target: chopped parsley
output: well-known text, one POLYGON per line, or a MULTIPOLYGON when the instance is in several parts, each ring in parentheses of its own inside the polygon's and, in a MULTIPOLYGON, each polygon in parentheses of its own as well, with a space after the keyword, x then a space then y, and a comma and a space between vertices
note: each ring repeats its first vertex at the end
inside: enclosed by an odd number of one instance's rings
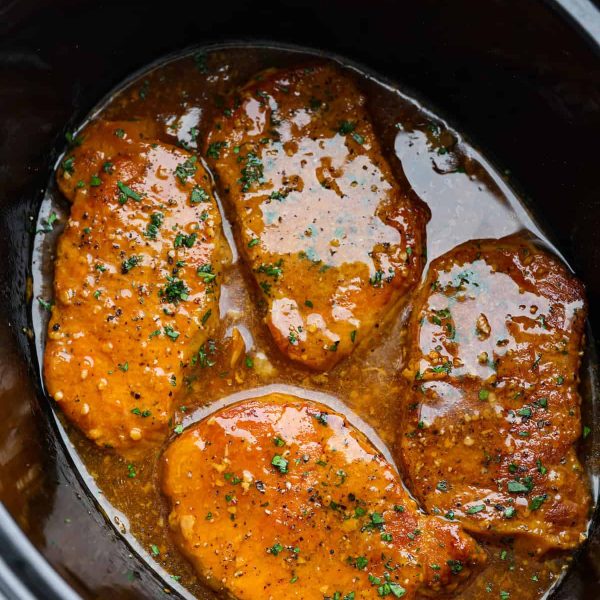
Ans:
POLYGON ((377 512, 373 512, 375 513, 371 513, 370 517, 372 525, 380 526, 384 525, 385 522, 382 514, 377 512))
POLYGON ((181 184, 186 185, 188 178, 192 177, 196 174, 197 168, 198 168, 196 164, 197 160, 197 156, 191 156, 182 163, 177 166, 174 172, 181 184))
POLYGON ((260 183, 263 181, 264 169, 262 162, 254 152, 250 152, 244 157, 245 165, 241 170, 241 176, 238 181, 241 185, 242 192, 248 192, 253 183, 260 183))
POLYGON ((271 547, 267 549, 267 552, 275 556, 279 555, 283 550, 284 549, 282 545, 280 543, 276 543, 271 547))
POLYGON ((529 509, 532 511, 538 510, 547 499, 547 495, 543 493, 543 495, 533 497, 530 502, 529 505, 529 509))
POLYGON ((188 235, 182 233, 178 233, 174 240, 174 247, 177 248, 185 247, 188 248, 192 248, 196 241, 197 237, 197 233, 192 233, 188 235))
POLYGON ((123 183, 122 181, 117 181, 117 187, 120 193, 118 195, 118 202, 121 204, 126 204, 128 197, 137 202, 141 201, 142 196, 123 183))
POLYGON ((216 278, 216 274, 212 270, 212 264, 204 264, 197 269, 197 275, 202 279, 205 284, 212 282, 216 278))
POLYGON ((458 574, 463 570, 463 566, 461 561, 459 560, 449 560, 448 559, 447 564, 450 568, 452 573, 456 575, 457 574, 458 574))
POLYGON ((285 474, 288 472, 288 461, 280 455, 275 454, 271 462, 272 466, 279 470, 280 473, 285 474))
POLYGON ((160 297, 165 299, 168 302, 177 304, 180 300, 186 301, 189 297, 189 289, 184 281, 174 276, 167 276, 167 283, 163 288, 158 291, 160 297))
POLYGON ((71 132, 66 132, 65 137, 70 147, 75 147, 80 146, 84 139, 84 136, 80 134, 78 135, 75 134, 71 132))
POLYGON ((52 306, 52 302, 47 301, 43 298, 40 296, 38 296, 37 299, 41 307, 45 310, 49 312, 51 312, 52 306))
POLYGON ((190 202, 194 204, 195 203, 210 202, 210 197, 206 191, 202 187, 195 185, 191 193, 190 198, 190 202))
POLYGON ((227 146, 227 143, 223 141, 218 141, 217 142, 213 142, 208 146, 207 153, 208 158, 218 159, 220 157, 220 153, 221 149, 227 146))
POLYGON ((339 123, 338 131, 341 135, 345 135, 351 133, 355 130, 356 124, 350 121, 344 120, 339 123))
POLYGON ((45 221, 45 224, 35 233, 48 233, 52 231, 55 223, 58 219, 58 215, 54 212, 52 212, 45 221))
POLYGON ((130 412, 135 415, 140 416, 144 418, 151 416, 151 411, 147 409, 143 411, 141 411, 138 407, 134 407, 130 412))
POLYGON ((170 338, 171 340, 176 341, 180 335, 181 334, 177 331, 171 326, 165 326, 164 328, 164 332, 166 336, 170 338))
POLYGON ((507 488, 510 493, 528 493, 532 488, 527 485, 518 481, 509 481, 507 488))
POLYGON ((328 422, 328 414, 323 412, 320 412, 314 415, 313 415, 316 419, 321 425, 327 426, 328 422))
POLYGON ((374 275, 370 277, 369 282, 373 287, 381 287, 382 285, 384 272, 380 270, 377 270, 374 275))
POLYGON ((536 464, 537 469, 538 471, 541 475, 545 475, 547 473, 547 469, 542 463, 541 459, 537 459, 536 464))
POLYGON ((215 365, 215 361, 211 360, 208 355, 213 355, 216 351, 216 345, 213 340, 209 340, 199 348, 198 352, 193 356, 191 361, 193 366, 197 365, 203 368, 211 367, 215 365))
POLYGON ((126 274, 141 263, 144 257, 134 255, 123 261, 121 265, 121 270, 122 274, 126 274))
MULTIPOLYGON (((406 591, 400 584, 391 581, 387 581, 381 585, 377 588, 378 595, 382 597, 388 596, 390 595, 396 598, 400 598, 405 595, 406 591)), ((373 578, 377 580, 378 585, 380 582, 379 578, 373 578)))
POLYGON ((74 174, 74 157, 73 156, 66 158, 61 164, 64 172, 68 173, 70 175, 74 174))
POLYGON ((163 224, 164 220, 164 215, 160 212, 156 212, 151 214, 150 219, 150 223, 146 226, 145 236, 152 240, 156 240, 160 228, 163 224))
POLYGON ((281 259, 275 263, 262 263, 257 270, 259 273, 263 273, 268 276, 276 280, 283 274, 282 266, 283 262, 283 259, 281 259))
POLYGON ((362 145, 364 142, 364 137, 358 133, 356 132, 352 132, 351 136, 358 144, 362 145))

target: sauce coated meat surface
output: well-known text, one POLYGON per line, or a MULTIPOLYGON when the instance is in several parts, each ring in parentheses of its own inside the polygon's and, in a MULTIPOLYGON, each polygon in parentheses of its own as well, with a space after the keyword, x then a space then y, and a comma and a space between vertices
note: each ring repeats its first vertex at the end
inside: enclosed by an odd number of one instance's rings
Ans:
POLYGON ((336 364, 398 308, 400 303, 420 277, 424 263, 425 224, 430 214, 406 184, 402 186, 396 181, 382 152, 365 107, 366 100, 350 78, 330 65, 265 72, 243 87, 223 116, 217 119, 207 138, 206 154, 235 213, 241 252, 248 263, 268 305, 267 323, 277 345, 290 358, 314 369, 327 370, 336 364))
POLYGON ((142 141, 139 134, 144 124, 97 122, 83 131, 81 144, 64 160, 57 177, 59 184, 72 201, 71 215, 58 244, 55 272, 55 304, 50 322, 43 371, 48 391, 74 423, 99 446, 115 448, 128 454, 163 439, 172 413, 173 398, 181 386, 186 367, 203 356, 201 350, 219 319, 218 303, 220 267, 228 252, 221 231, 221 221, 207 173, 192 154, 165 144, 142 141))
POLYGON ((71 144, 71 151, 67 152, 60 166, 56 180, 60 190, 69 201, 73 202, 78 192, 92 184, 92 179, 100 174, 109 172, 111 163, 108 159, 114 160, 119 157, 134 157, 140 150, 140 143, 149 143, 154 142, 159 129, 153 121, 145 119, 134 121, 110 121, 100 120, 87 126, 84 131, 74 137, 71 144))
POLYGON ((400 597, 415 598, 420 592, 434 596, 457 588, 485 557, 472 538, 462 532, 459 524, 421 513, 400 482, 399 476, 363 435, 345 421, 344 417, 317 403, 282 394, 274 394, 225 407, 187 430, 167 448, 163 458, 162 486, 171 506, 169 521, 179 546, 201 574, 215 586, 226 589, 238 598, 265 599, 303 598, 307 599, 400 597))
POLYGON ((411 488, 430 513, 454 516, 471 532, 487 535, 514 536, 534 552, 574 548, 582 541, 587 524, 590 499, 585 473, 574 448, 581 433, 579 383, 578 376, 586 312, 583 287, 557 259, 518 236, 508 238, 467 242, 433 261, 426 280, 417 297, 408 330, 408 354, 405 434, 402 441, 402 455, 411 488))

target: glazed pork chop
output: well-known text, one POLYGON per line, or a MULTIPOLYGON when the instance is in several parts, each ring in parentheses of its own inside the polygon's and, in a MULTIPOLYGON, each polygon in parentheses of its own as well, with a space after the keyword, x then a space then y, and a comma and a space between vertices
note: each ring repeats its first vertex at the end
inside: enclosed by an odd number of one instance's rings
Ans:
POLYGON ((47 389, 71 421, 99 445, 131 454, 165 438, 174 395, 182 385, 182 376, 218 323, 219 272, 228 251, 222 234, 220 217, 207 174, 194 156, 175 147, 141 140, 138 134, 143 124, 98 122, 83 132, 82 142, 67 159, 58 175, 59 184, 72 201, 71 215, 58 243, 54 283, 55 301, 49 325, 43 372, 47 389), (70 185, 74 177, 82 184, 70 185))
POLYGON ((410 487, 430 512, 459 520, 470 532, 498 536, 516 536, 534 552, 575 548, 584 537, 590 506, 590 496, 583 468, 574 449, 581 432, 580 399, 577 388, 586 313, 584 288, 556 258, 518 235, 498 240, 482 240, 465 243, 432 262, 426 281, 416 297, 408 332, 408 366, 406 370, 405 427, 402 443, 402 456, 410 487))
POLYGON ((170 444, 163 457, 162 488, 171 506, 169 521, 179 547, 207 582, 239 598, 262 600, 273 599, 374 598, 385 596, 410 599, 422 593, 433 596, 456 589, 485 557, 472 538, 463 533, 459 524, 422 514, 404 488, 397 473, 365 437, 337 413, 320 404, 283 394, 273 394, 225 407, 195 425, 170 444))
POLYGON ((216 121, 207 138, 206 155, 235 214, 241 252, 252 272, 268 305, 267 324, 279 349, 291 359, 314 369, 327 370, 346 356, 393 312, 420 278, 424 262, 425 226, 430 214, 409 188, 396 181, 378 143, 362 95, 349 77, 328 64, 309 67, 262 73, 240 91, 233 104, 216 121))

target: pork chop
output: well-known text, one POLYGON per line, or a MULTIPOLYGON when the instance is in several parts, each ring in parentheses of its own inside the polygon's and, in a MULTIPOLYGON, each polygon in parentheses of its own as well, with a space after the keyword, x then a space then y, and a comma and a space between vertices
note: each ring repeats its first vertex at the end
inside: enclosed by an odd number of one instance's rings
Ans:
POLYGON ((430 513, 458 519, 469 532, 494 536, 517 536, 535 552, 576 547, 584 537, 590 506, 590 496, 584 470, 576 455, 576 443, 581 434, 580 397, 577 389, 586 315, 584 287, 556 258, 518 235, 496 240, 479 240, 465 243, 431 262, 427 279, 417 295, 408 331, 408 366, 406 370, 405 417, 402 456, 410 487, 430 513))
POLYGON ((425 226, 430 214, 406 184, 401 185, 394 176, 380 146, 365 106, 366 100, 349 76, 328 64, 262 73, 241 90, 232 105, 217 119, 206 140, 206 155, 235 214, 240 249, 268 305, 267 323, 277 346, 289 358, 316 370, 328 370, 337 364, 399 307, 422 274, 425 248, 425 226))
MULTIPOLYGON (((221 220, 207 173, 194 155, 165 144, 142 141, 135 135, 114 136, 117 129, 127 129, 127 124, 96 123, 83 133, 83 143, 71 154, 76 175, 84 184, 64 188, 72 201, 71 215, 58 243, 54 287, 55 303, 49 325, 44 362, 44 377, 49 394, 56 400, 70 420, 99 445, 131 453, 164 439, 172 413, 172 404, 188 366, 198 360, 197 354, 218 324, 219 274, 228 251, 221 230, 221 220)), ((65 179, 62 170, 58 175, 59 182, 65 179)))

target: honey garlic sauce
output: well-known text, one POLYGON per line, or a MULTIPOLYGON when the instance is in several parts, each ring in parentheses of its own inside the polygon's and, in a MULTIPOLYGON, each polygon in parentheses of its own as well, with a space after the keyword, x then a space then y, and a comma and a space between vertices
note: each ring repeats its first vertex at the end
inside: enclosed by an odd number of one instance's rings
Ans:
MULTIPOLYGON (((234 394, 246 394, 260 386, 301 388, 306 396, 319 392, 337 399, 336 410, 354 414, 373 428, 388 448, 396 443, 400 397, 399 374, 404 367, 402 356, 407 309, 385 326, 374 325, 372 339, 327 373, 313 373, 293 364, 277 350, 265 325, 266 308, 247 269, 236 260, 223 274, 220 300, 221 328, 197 357, 197 369, 189 375, 175 404, 178 408, 172 426, 174 439, 189 423, 210 412, 211 406, 234 394)), ((428 261, 468 238, 503 236, 525 228, 540 234, 530 218, 505 184, 477 153, 432 114, 391 86, 351 67, 347 70, 367 98, 367 107, 384 153, 399 183, 410 186, 430 207, 433 217, 427 228, 428 261)), ((243 46, 201 51, 154 66, 112 96, 100 112, 103 119, 154 119, 161 140, 196 153, 216 117, 227 109, 225 95, 265 68, 296 66, 315 59, 313 55, 277 48, 243 46)), ((135 463, 97 449, 66 423, 69 436, 90 475, 94 477, 100 504, 118 510, 127 519, 130 539, 171 576, 166 582, 201 599, 211 597, 205 585, 176 549, 168 533, 167 508, 159 490, 157 478, 158 451, 135 463)), ((486 566, 469 587, 454 597, 464 600, 503 599, 534 600, 543 596, 570 561, 564 554, 543 561, 518 550, 509 539, 495 545, 482 542, 489 556, 486 566)), ((69 213, 58 194, 40 211, 43 216, 55 210, 61 220, 69 213)), ((290 238, 269 241, 296 250, 301 241, 290 238)), ((38 275, 34 294, 43 293, 43 276, 38 275)), ((228 205, 224 206, 226 234, 232 215, 228 205)), ((277 220, 279 206, 272 201, 268 208, 277 220)), ((51 273, 52 254, 42 258, 51 273)), ((315 240, 315 254, 327 251, 315 240)), ((335 235, 333 220, 329 227, 335 235)), ((390 231, 379 232, 389 237, 390 231)))

